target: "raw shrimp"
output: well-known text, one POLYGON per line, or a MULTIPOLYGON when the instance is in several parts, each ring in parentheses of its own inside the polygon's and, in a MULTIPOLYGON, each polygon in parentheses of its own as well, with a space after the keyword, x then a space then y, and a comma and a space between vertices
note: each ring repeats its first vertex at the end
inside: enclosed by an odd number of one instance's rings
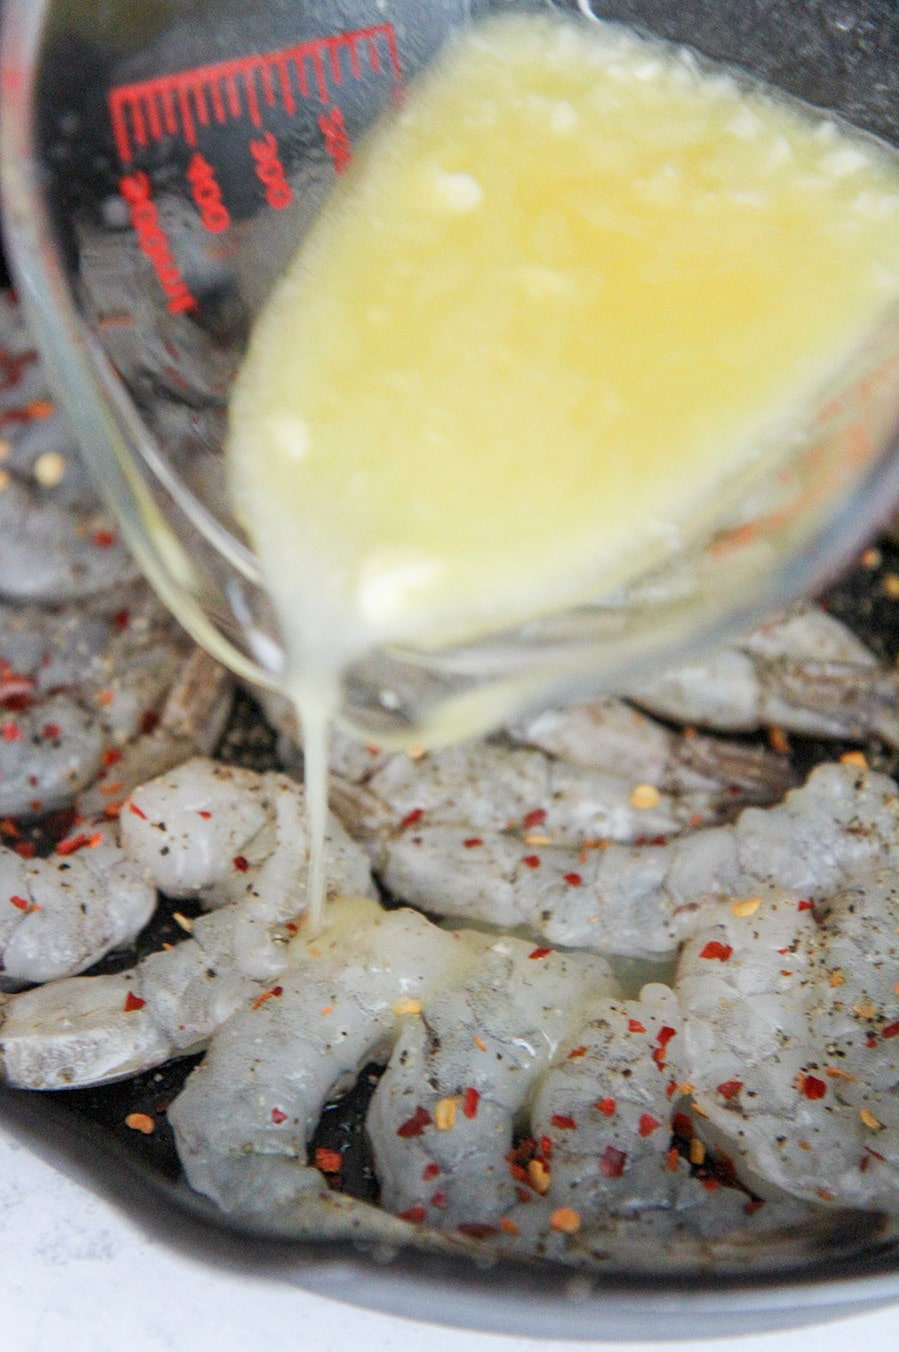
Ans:
POLYGON ((864 879, 827 890, 768 887, 751 900, 719 905, 704 913, 702 926, 685 945, 678 964, 677 989, 686 1011, 685 1055, 700 1134, 728 1153, 740 1175, 763 1197, 781 1191, 831 1205, 899 1211, 899 930, 899 886, 894 865, 866 872, 864 879))
POLYGON ((389 1066, 375 1094, 367 1120, 386 1206, 423 1221, 430 1196, 437 1224, 451 1226, 501 1214, 513 1202, 515 1183, 503 1158, 512 1144, 514 1120, 563 1037, 578 1023, 580 1006, 593 994, 617 988, 605 961, 587 954, 535 954, 528 943, 476 934, 443 932, 412 911, 383 912, 375 903, 342 898, 329 907, 325 929, 312 940, 294 939, 290 966, 280 979, 276 997, 236 1014, 217 1035, 202 1066, 193 1073, 169 1113, 189 1182, 234 1216, 289 1234, 302 1227, 302 1194, 321 1190, 322 1176, 306 1163, 307 1144, 328 1096, 351 1083, 369 1059, 387 1060, 389 1066))
POLYGON ((54 603, 78 599, 134 581, 139 574, 109 516, 101 508, 85 472, 71 433, 48 388, 42 365, 32 345, 15 302, 8 292, 0 294, 0 511, 0 596, 10 599, 54 603))
MULTIPOLYGON (((219 907, 194 921, 189 939, 117 976, 69 979, 12 997, 4 1005, 0 1044, 4 1076, 13 1084, 50 1089, 110 1081, 211 1044, 169 1113, 188 1180, 243 1226, 281 1235, 363 1234, 398 1239, 413 1225, 420 1243, 425 1233, 580 1261, 593 1260, 611 1235, 636 1247, 648 1236, 719 1242, 742 1227, 773 1229, 805 1217, 784 1194, 820 1205, 823 1198, 782 1171, 760 1187, 755 1147, 740 1142, 770 1128, 730 1106, 752 1091, 756 1063, 737 1035, 747 1022, 741 981, 755 1000, 776 964, 796 961, 795 934, 817 935, 829 904, 835 920, 817 959, 817 993, 796 1013, 800 1068, 810 1087, 818 1067, 807 1048, 827 1038, 827 1055, 849 1076, 861 1130, 874 1134, 880 1180, 855 1167, 867 1191, 821 1185, 843 1204, 880 1207, 890 1188, 892 1118, 883 1102, 896 1078, 889 1050, 899 1009, 888 1001, 886 966, 895 955, 893 910, 877 892, 877 861, 890 867, 895 852, 897 793, 891 781, 849 765, 822 767, 778 809, 748 809, 735 826, 702 832, 654 852, 695 849, 667 860, 667 904, 687 941, 674 993, 657 982, 628 1000, 602 956, 558 951, 509 936, 441 930, 413 911, 386 912, 364 897, 331 899, 323 933, 306 940, 295 920, 303 908, 301 836, 301 789, 285 779, 196 761, 135 793, 121 823, 125 848, 169 894, 219 907), (371 1058, 388 1065, 370 1106, 368 1124, 383 1203, 396 1219, 328 1193, 307 1147, 325 1100, 349 1085, 371 1058), (840 1032, 833 972, 851 964, 862 973, 850 1022, 874 1022, 882 1054, 840 1032), (695 1169, 703 1143, 728 1151, 742 1184, 773 1199, 758 1222, 748 1192, 711 1186, 695 1169), (671 1140, 694 1110, 689 1163, 671 1140), (846 896, 872 884, 873 909, 857 916, 846 896), (873 978, 858 950, 869 933, 877 940, 873 978), (735 956, 751 932, 759 953, 735 956)), ((367 862, 333 825, 333 886, 344 893, 368 886, 367 862)), ((796 1055, 772 1070, 762 1048, 759 1087, 783 1094, 796 1055)), ((764 1014, 783 1029, 792 1015, 771 999, 764 1014)), ((819 1091, 794 1088, 814 1107, 819 1091)))
POLYGON ((696 733, 676 733, 621 700, 609 697, 544 711, 509 726, 505 732, 514 742, 537 747, 553 757, 620 776, 625 768, 631 783, 650 784, 667 794, 707 793, 719 816, 731 815, 748 802, 765 803, 779 799, 796 782, 786 757, 763 747, 696 733))
POLYGON ((198 750, 210 750, 218 737, 230 704, 231 682, 224 670, 197 650, 144 584, 139 583, 62 607, 0 605, 0 815, 33 816, 76 803, 84 814, 114 809, 136 782, 198 750))
POLYGON ((108 825, 99 831, 69 835, 49 859, 26 859, 9 849, 0 846, 0 985, 6 990, 35 982, 50 982, 87 968, 114 949, 131 942, 151 918, 156 905, 156 891, 145 870, 126 857, 113 838, 113 828, 108 825))
MULTIPOLYGON (((571 799, 582 785, 603 817, 616 819, 622 833, 647 834, 647 816, 632 813, 628 800, 635 785, 651 785, 660 791, 660 818, 671 831, 700 820, 727 819, 748 802, 766 803, 777 799, 796 782, 787 758, 766 748, 710 736, 676 734, 621 700, 606 698, 547 711, 505 727, 497 736, 471 745, 471 763, 466 763, 469 747, 431 754, 424 765, 425 796, 448 807, 458 787, 482 815, 498 786, 508 808, 507 819, 529 810, 521 804, 527 790, 551 792, 555 775, 563 781, 562 794, 571 799), (529 769, 516 796, 513 786, 520 765, 529 769), (511 745, 531 749, 531 759, 513 756, 511 745), (538 750, 549 758, 544 769, 532 751, 538 750), (554 761, 568 762, 569 769, 553 769, 554 761), (476 781, 479 772, 485 775, 480 793, 476 781), (596 772, 592 778, 570 767, 596 772)), ((329 763, 337 795, 345 796, 348 811, 376 830, 403 817, 401 798, 413 796, 415 770, 403 765, 407 757, 364 744, 335 728, 330 741, 329 763), (348 786, 370 786, 371 793, 384 799, 380 805, 348 786), (402 797, 391 800, 395 783, 402 797)), ((298 774, 302 764, 295 748, 299 735, 294 714, 284 699, 266 692, 261 698, 268 719, 280 733, 279 756, 298 774)), ((503 809, 498 805, 493 816, 499 818, 503 809)))
POLYGON ((49 393, 44 371, 11 293, 1 292, 0 303, 0 599, 0 691, 0 816, 32 816, 75 804, 83 813, 99 813, 120 801, 135 783, 195 752, 213 749, 230 701, 230 678, 208 658, 201 656, 141 580, 111 521, 102 511, 68 426, 49 393))
MULTIPOLYGON (((640 1001, 621 1002, 612 970, 597 956, 532 948, 521 940, 439 930, 413 911, 383 912, 371 902, 342 898, 331 905, 325 930, 312 940, 293 939, 290 964, 269 997, 242 1008, 216 1033, 204 1063, 194 1071, 168 1114, 189 1182, 243 1226, 285 1236, 321 1233, 328 1196, 321 1177, 337 1167, 324 1150, 307 1162, 309 1142, 326 1100, 352 1084, 367 1061, 387 1062, 365 1121, 385 1209, 416 1228, 417 1240, 430 1231, 575 1260, 607 1240, 613 1226, 652 1214, 652 1234, 723 1235, 745 1224, 748 1195, 735 1189, 713 1199, 685 1160, 671 1155, 673 1040, 683 1028, 677 997, 664 987, 646 987, 640 1001)), ((377 1213, 359 1206, 344 1215, 345 1233, 382 1234, 377 1213)), ((796 1208, 771 1208, 765 1227, 797 1220, 796 1208)))
MULTIPOLYGON (((98 1083, 146 1069, 180 1053, 200 1048, 243 999, 253 999, 288 965, 288 941, 305 909, 306 835, 301 788, 283 776, 236 769, 198 758, 142 787, 133 795, 120 820, 123 850, 130 867, 172 898, 198 898, 214 912, 187 922, 191 936, 173 949, 148 956, 133 969, 114 976, 76 977, 13 997, 4 1006, 0 1043, 5 1078, 22 1087, 57 1088, 98 1083)), ((332 818, 328 829, 325 884, 329 893, 372 891, 367 858, 332 818)))
POLYGON ((602 842, 579 849, 524 844, 516 835, 417 821, 383 842, 373 859, 375 873, 395 897, 437 915, 461 917, 509 929, 523 928, 547 942, 605 952, 656 958, 670 957, 695 926, 702 907, 729 896, 752 895, 759 887, 777 884, 825 896, 848 881, 863 880, 878 868, 899 863, 899 794, 890 778, 848 764, 818 766, 802 788, 792 791, 781 805, 766 809, 747 808, 734 824, 694 831, 669 843, 664 840, 631 846, 602 842))
MULTIPOLYGON (((123 842, 128 855, 146 865, 161 891, 174 898, 197 897, 207 908, 239 902, 234 921, 238 928, 237 949, 242 970, 260 980, 273 976, 283 968, 283 954, 271 928, 295 918, 304 910, 308 844, 303 793, 297 783, 284 775, 243 770, 197 758, 137 789, 121 819, 123 842)), ((367 858, 332 816, 326 836, 326 893, 371 893, 372 887, 367 858)))
POLYGON ((465 826, 468 834, 509 831, 526 845, 535 835, 540 843, 572 847, 592 838, 626 840, 672 834, 717 817, 717 801, 701 791, 672 795, 653 790, 644 802, 639 781, 552 759, 540 751, 481 740, 452 747, 414 759, 402 754, 393 755, 360 786, 332 774, 331 799, 352 833, 372 842, 375 849, 410 824, 465 826))
POLYGON ((665 674, 628 692, 641 706, 670 719, 725 730, 746 730, 769 724, 805 734, 854 740, 877 736, 893 747, 899 746, 899 672, 879 664, 874 655, 844 625, 812 603, 801 603, 740 641, 716 651, 701 660, 665 674))

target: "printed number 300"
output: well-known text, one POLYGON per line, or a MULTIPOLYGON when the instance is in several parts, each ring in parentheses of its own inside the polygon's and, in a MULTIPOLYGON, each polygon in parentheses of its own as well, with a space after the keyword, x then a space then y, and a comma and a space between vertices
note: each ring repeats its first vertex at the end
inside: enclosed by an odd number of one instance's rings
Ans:
POLYGON ((276 137, 268 131, 264 137, 250 142, 250 147, 255 163, 255 173, 264 187, 267 204, 276 209, 285 209, 292 200, 292 191, 286 179, 283 165, 278 155, 278 147, 276 137))

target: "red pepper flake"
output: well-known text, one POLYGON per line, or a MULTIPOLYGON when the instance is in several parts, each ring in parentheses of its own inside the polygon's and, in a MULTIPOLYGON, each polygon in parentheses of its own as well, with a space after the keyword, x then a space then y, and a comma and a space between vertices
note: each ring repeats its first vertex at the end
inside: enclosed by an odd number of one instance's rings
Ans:
POLYGON ((58 843, 56 847, 56 853, 63 856, 68 856, 91 844, 91 839, 84 832, 77 835, 63 840, 58 843))
POLYGON ((805 1097, 811 1100, 817 1100, 821 1099, 826 1095, 827 1089, 826 1082, 815 1076, 811 1075, 802 1075, 800 1084, 801 1090, 805 1097))
POLYGON ((541 959, 549 954, 554 950, 551 947, 538 947, 531 951, 527 957, 531 960, 541 959))
POLYGON ((607 1097, 598 1101, 594 1105, 604 1116, 611 1117, 616 1112, 616 1101, 614 1097, 607 1097))
POLYGON ((543 809, 534 809, 526 814, 522 820, 522 828, 528 830, 544 823, 547 817, 547 812, 543 809))
POLYGON ((672 1127, 675 1134, 687 1138, 691 1138, 693 1134, 693 1125, 692 1118, 685 1112, 679 1111, 674 1114, 672 1121, 672 1127))
POLYGON ((439 1176, 441 1171, 439 1166, 434 1161, 425 1166, 422 1172, 422 1179, 425 1181, 431 1181, 435 1179, 439 1176))
POLYGON ((666 1086, 666 1097, 670 1099, 674 1096, 677 1088, 677 1082, 671 1079, 666 1086))
POLYGON ((743 1083, 737 1080, 730 1080, 721 1083, 717 1087, 718 1094, 726 1101, 730 1101, 739 1095, 744 1086, 743 1083))
POLYGON ((894 1022, 884 1026, 881 1030, 880 1035, 883 1039, 888 1039, 899 1036, 899 1022, 894 1022))
POLYGON ((516 1187, 516 1196, 519 1203, 526 1204, 530 1203, 533 1199, 533 1195, 528 1189, 521 1187, 516 1187))
POLYGON ((406 1139, 416 1137, 423 1134, 425 1127, 431 1125, 433 1120, 429 1111, 422 1106, 418 1106, 412 1116, 397 1128, 396 1135, 406 1139))
POLYGON ((635 1033, 644 1033, 647 1031, 643 1023, 639 1020, 635 1018, 630 1018, 628 1024, 628 1031, 635 1033))
POLYGON ((122 760, 122 751, 114 747, 110 747, 104 751, 102 758, 102 764, 104 768, 109 768, 122 760))
POLYGON ((44 725, 42 729, 42 737, 47 740, 56 740, 61 734, 61 729, 58 724, 50 722, 44 725))
POLYGON ((540 1151, 544 1161, 547 1162, 551 1160, 553 1152, 553 1142, 547 1135, 541 1135, 539 1144, 540 1146, 540 1151))
POLYGON ((283 993, 283 986, 276 985, 275 987, 260 994, 251 1004, 251 1009, 255 1010, 259 1008, 266 1002, 271 999, 280 997, 283 993))
POLYGON ((398 1218, 414 1224, 419 1224, 425 1221, 426 1215, 426 1207, 419 1205, 415 1205, 398 1214, 398 1218))
POLYGON ((212 815, 211 811, 203 810, 198 810, 198 814, 202 819, 207 820, 211 819, 212 815))
POLYGON ((29 901, 17 895, 14 895, 9 898, 10 903, 15 907, 23 911, 28 911, 30 906, 29 901))
POLYGON ((105 549, 115 545, 117 538, 116 532, 111 530, 102 529, 94 532, 92 538, 93 542, 97 547, 105 549))
POLYGON ((424 810, 420 807, 411 810, 405 815, 399 824, 399 830, 403 831, 420 821, 424 815, 424 810))
POLYGON ((30 859, 35 857, 36 853, 36 847, 33 842, 27 841, 20 841, 15 844, 13 848, 18 855, 25 859, 30 859))
POLYGON ((510 1161, 509 1167, 512 1177, 522 1183, 526 1183, 528 1180, 527 1170, 521 1165, 510 1161))
POLYGON ((650 1135, 661 1126, 661 1122, 649 1113, 643 1113, 639 1119, 638 1128, 641 1137, 646 1137, 650 1135))
POLYGON ((146 1003, 144 999, 137 996, 130 989, 126 996, 123 1008, 125 1012, 134 1012, 144 1007, 146 1003))
POLYGON ((582 885, 582 876, 575 872, 563 874, 563 880, 570 886, 576 887, 582 885))
POLYGON ((710 940, 700 952, 699 957, 705 959, 716 959, 722 962, 729 960, 732 954, 733 950, 732 946, 716 940, 710 940))
POLYGON ((339 1151, 323 1147, 317 1147, 314 1153, 314 1164, 323 1174, 339 1174, 342 1169, 343 1158, 339 1151))
POLYGON ((5 742, 10 743, 23 740, 24 735, 20 727, 14 721, 8 720, 0 724, 0 735, 5 742))
POLYGON ((273 1107, 271 1111, 271 1119, 274 1124, 279 1125, 288 1119, 288 1114, 278 1107, 273 1107))
POLYGON ((112 618, 113 623, 118 629, 123 630, 127 628, 130 622, 130 614, 127 608, 123 608, 115 613, 112 618))
POLYGON ((666 1153, 666 1165, 670 1172, 678 1172, 680 1157, 679 1152, 676 1146, 672 1146, 666 1153))
POLYGON ((449 1204, 449 1198, 447 1193, 443 1189, 439 1189, 430 1197, 430 1205, 438 1209, 444 1210, 448 1208, 449 1204))
POLYGON ((232 859, 233 867, 238 871, 244 873, 248 871, 250 866, 248 861, 243 855, 237 855, 232 859))
POLYGON ((621 1177, 625 1169, 628 1154, 609 1144, 604 1151, 600 1161, 600 1170, 603 1176, 611 1178, 621 1177))
POLYGON ((874 1049, 877 1045, 877 1037, 872 1033, 866 1037, 865 1044, 868 1049, 874 1049))
POLYGON ((663 1026, 659 1031, 657 1035, 656 1040, 660 1047, 665 1047, 676 1034, 677 1030, 669 1026, 663 1026))
POLYGON ((810 900, 804 899, 797 902, 797 909, 799 912, 808 911, 813 909, 813 902, 810 900))
POLYGON ((464 849, 472 849, 477 848, 483 845, 483 839, 479 837, 470 837, 462 841, 464 849))
POLYGON ((586 1055, 587 1051, 587 1047, 584 1045, 580 1045, 572 1050, 568 1053, 567 1059, 579 1059, 586 1055))
POLYGON ((54 409, 54 405, 52 401, 48 399, 38 399, 30 402, 25 406, 25 412, 30 420, 42 420, 50 417, 53 413, 54 409))
POLYGON ((540 867, 541 862, 539 856, 533 854, 524 856, 521 862, 527 867, 531 869, 536 869, 540 867))
POLYGON ((709 1191, 714 1191, 719 1189, 720 1185, 718 1180, 712 1177, 705 1177, 700 1180, 704 1188, 709 1191))
POLYGON ((464 1092, 462 1104, 462 1111, 464 1116, 472 1120, 477 1114, 480 1097, 479 1091, 473 1087, 469 1087, 464 1092))
POLYGON ((143 820, 147 820, 146 814, 133 801, 129 801, 129 810, 143 820))
POLYGON ((551 1125, 555 1128, 561 1130, 576 1130, 576 1123, 574 1118, 568 1115, 558 1114, 553 1114, 551 1118, 551 1125))
POLYGON ((651 1054, 651 1058, 661 1073, 667 1064, 667 1059, 664 1047, 660 1046, 653 1049, 651 1054))
POLYGON ((488 1224, 477 1222, 459 1224, 457 1227, 458 1232, 469 1237, 476 1239, 483 1239, 497 1235, 499 1232, 496 1227, 488 1224))
POLYGON ((32 349, 17 353, 11 352, 3 347, 0 351, 0 389, 7 390, 15 387, 21 382, 25 368, 38 360, 37 352, 32 349))

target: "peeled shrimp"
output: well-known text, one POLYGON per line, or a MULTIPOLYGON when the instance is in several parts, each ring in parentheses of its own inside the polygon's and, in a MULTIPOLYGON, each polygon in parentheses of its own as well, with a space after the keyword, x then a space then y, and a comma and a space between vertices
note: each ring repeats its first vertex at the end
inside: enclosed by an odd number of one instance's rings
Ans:
POLYGON ((451 1226, 502 1212, 514 1198, 514 1181, 503 1159, 512 1142, 513 1124, 537 1078, 591 994, 616 985, 604 960, 584 954, 553 954, 531 959, 532 947, 518 940, 440 931, 412 911, 383 912, 372 902, 342 899, 330 906, 324 931, 312 940, 293 940, 290 966, 280 980, 278 996, 235 1015, 215 1038, 203 1065, 193 1073, 169 1113, 189 1181, 233 1216, 296 1234, 298 1197, 321 1189, 321 1175, 306 1163, 306 1147, 328 1095, 351 1083, 368 1059, 388 1060, 388 1068, 370 1108, 369 1128, 386 1206, 418 1216, 419 1198, 444 1189, 433 1208, 437 1223, 451 1226))
MULTIPOLYGON (((293 939, 290 964, 269 998, 243 1007, 226 1022, 168 1113, 189 1181, 241 1225, 284 1237, 318 1233, 337 1224, 329 1208, 318 1156, 307 1162, 308 1144, 326 1100, 351 1085, 368 1060, 387 1062, 365 1120, 381 1190, 381 1206, 415 1229, 417 1239, 438 1233, 576 1261, 606 1243, 616 1226, 650 1218, 654 1235, 722 1236, 746 1224, 748 1195, 735 1189, 713 1198, 682 1157, 671 1157, 672 1079, 679 1067, 671 1048, 684 1027, 676 995, 662 986, 645 987, 640 1000, 621 1002, 611 970, 596 956, 534 949, 520 940, 437 930, 414 911, 383 912, 372 903, 344 898, 331 905, 325 930, 313 940, 293 939)), ((344 1233, 383 1234, 383 1216, 358 1203, 344 1215, 344 1233)), ((798 1218, 789 1206, 769 1212, 765 1226, 798 1218)))
POLYGON ((750 746, 724 738, 674 732, 623 701, 610 697, 543 711, 510 726, 504 731, 514 742, 539 748, 553 757, 619 776, 625 772, 632 783, 650 784, 668 794, 708 793, 720 817, 732 814, 748 802, 765 803, 776 800, 795 783, 786 757, 761 746, 750 746))
POLYGON ((514 834, 493 831, 473 834, 471 828, 417 821, 383 842, 373 859, 373 868, 392 895, 433 914, 460 917, 510 929, 522 927, 547 942, 605 952, 659 958, 670 957, 693 929, 703 908, 724 897, 751 895, 759 886, 778 885, 827 895, 849 881, 864 880, 879 868, 899 863, 899 794, 889 778, 845 763, 817 767, 803 787, 789 793, 782 804, 768 809, 747 808, 734 824, 691 832, 674 840, 629 846, 612 843, 575 848, 525 844, 514 834))
POLYGON ((0 814, 33 816, 76 803, 83 814, 100 813, 121 801, 134 784, 193 751, 212 749, 230 705, 231 680, 211 658, 202 657, 143 583, 54 609, 0 603, 0 814))
POLYGON ((841 623, 812 603, 801 603, 740 641, 633 689, 628 693, 647 710, 675 720, 725 730, 749 730, 769 723, 799 733, 853 740, 877 736, 892 746, 899 746, 899 672, 880 665, 874 655, 841 623))
POLYGON ((0 596, 21 601, 41 601, 51 604, 83 597, 136 580, 137 570, 108 515, 102 510, 86 475, 71 433, 50 392, 43 368, 11 293, 0 293, 0 561, 0 596))
POLYGON ((47 859, 25 859, 10 849, 0 848, 0 983, 5 990, 34 982, 51 982, 89 967, 112 950, 131 942, 147 923, 156 907, 156 891, 144 870, 126 856, 113 839, 113 829, 108 826, 87 836, 83 831, 66 839, 62 851, 47 859))
POLYGON ((509 830, 526 843, 535 834, 542 842, 574 847, 591 838, 624 840, 676 833, 717 816, 717 802, 704 792, 686 792, 676 795, 653 791, 645 803, 634 793, 639 781, 552 759, 540 751, 482 741, 453 746, 415 760, 403 754, 393 755, 362 784, 352 784, 333 774, 331 796, 335 807, 355 835, 381 844, 407 824, 423 822, 429 826, 463 824, 468 835, 509 830))
POLYGON ((699 1133, 729 1154, 739 1174, 763 1197, 785 1193, 830 1205, 899 1211, 899 937, 899 890, 894 864, 824 893, 813 885, 807 892, 771 887, 752 900, 712 907, 680 954, 676 986, 686 1011, 685 1050, 699 1133))
MULTIPOLYGON (((148 956, 133 969, 114 976, 74 977, 14 996, 4 1005, 0 1046, 5 1078, 21 1087, 58 1088, 99 1083, 146 1069, 184 1051, 200 1049, 240 1002, 256 998, 287 966, 289 940, 305 910, 306 834, 301 788, 281 774, 260 775, 197 758, 135 791, 120 818, 122 848, 129 868, 148 880, 153 899, 156 887, 175 899, 197 898, 213 912, 186 923, 191 935, 173 949, 148 956)), ((332 818, 329 824, 326 855, 327 892, 370 892, 372 885, 366 857, 332 818)))

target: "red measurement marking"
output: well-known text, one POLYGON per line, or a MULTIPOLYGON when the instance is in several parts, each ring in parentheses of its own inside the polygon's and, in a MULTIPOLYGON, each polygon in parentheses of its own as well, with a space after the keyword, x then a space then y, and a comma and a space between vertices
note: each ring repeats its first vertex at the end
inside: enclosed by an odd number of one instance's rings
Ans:
POLYGON ((231 225, 230 215, 223 201, 220 187, 215 176, 214 167, 197 151, 191 159, 186 174, 191 190, 191 194, 199 212, 203 224, 210 232, 221 233, 231 225))
POLYGON ((279 156, 277 139, 270 131, 263 138, 250 141, 250 148, 254 161, 255 173, 264 187, 266 200, 270 206, 276 209, 283 209, 290 204, 293 194, 285 176, 284 168, 279 156))
POLYGON ((336 172, 341 173, 347 168, 352 158, 352 153, 341 109, 336 107, 329 113, 320 115, 318 122, 324 138, 326 152, 332 160, 336 172))
POLYGON ((295 91, 305 98, 309 95, 311 73, 319 101, 328 104, 330 84, 340 86, 346 73, 356 80, 361 76, 363 58, 374 75, 383 73, 385 57, 396 88, 401 84, 401 70, 393 25, 383 24, 313 40, 271 53, 253 54, 120 86, 110 92, 108 102, 117 151, 122 164, 131 164, 135 151, 166 135, 179 135, 193 148, 197 143, 197 124, 208 125, 210 114, 219 122, 247 115, 254 126, 261 127, 260 91, 266 103, 272 105, 278 97, 289 116, 296 110, 295 91), (246 100, 246 108, 242 107, 241 90, 246 100))
POLYGON ((148 175, 141 171, 122 178, 119 185, 121 194, 129 208, 131 222, 137 234, 140 249, 150 260, 168 299, 168 310, 174 314, 195 308, 196 303, 175 261, 167 238, 160 224, 158 212, 152 200, 151 184, 148 175))

